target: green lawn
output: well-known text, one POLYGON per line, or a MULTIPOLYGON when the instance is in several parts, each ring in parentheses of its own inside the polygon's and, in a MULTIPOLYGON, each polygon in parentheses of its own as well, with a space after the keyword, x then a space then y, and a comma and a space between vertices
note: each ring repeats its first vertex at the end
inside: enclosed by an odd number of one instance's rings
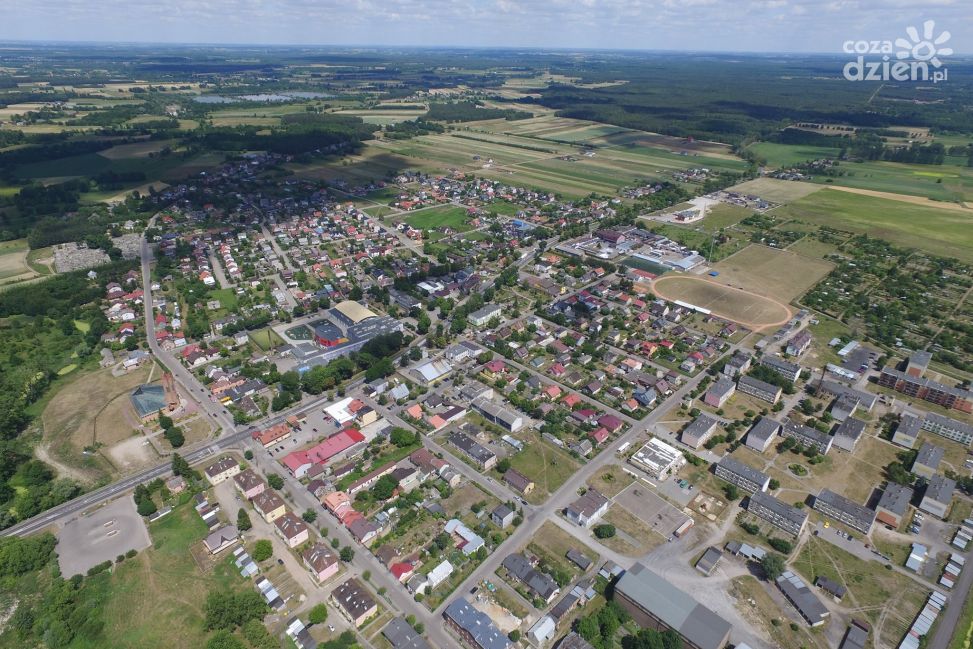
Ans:
POLYGON ((209 291, 207 295, 207 300, 219 300, 221 304, 221 310, 226 311, 235 311, 238 304, 238 297, 235 290, 231 288, 224 289, 217 289, 209 291))
POLYGON ((828 189, 824 189, 809 196, 774 210, 776 218, 794 218, 837 229, 866 234, 906 248, 919 248, 935 255, 954 257, 968 263, 973 261, 973 210, 969 215, 959 210, 927 206, 828 189))
POLYGON ((534 480, 536 487, 526 498, 530 501, 536 503, 542 502, 568 480, 577 471, 579 464, 565 451, 557 448, 533 435, 528 435, 523 440, 527 447, 523 450, 510 457, 511 466, 518 471, 534 480))
POLYGON ((415 228, 424 230, 448 227, 458 231, 463 231, 469 229, 467 222, 467 208, 451 205, 445 205, 423 210, 406 217, 405 222, 415 228))

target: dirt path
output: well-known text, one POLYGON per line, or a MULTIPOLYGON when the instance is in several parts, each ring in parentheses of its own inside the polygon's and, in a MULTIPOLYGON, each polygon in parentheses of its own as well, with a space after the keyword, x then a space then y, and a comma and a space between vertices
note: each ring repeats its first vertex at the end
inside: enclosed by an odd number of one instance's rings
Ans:
POLYGON ((964 204, 960 204, 941 201, 935 201, 925 197, 900 194, 895 193, 832 185, 828 184, 828 188, 840 191, 908 203, 916 205, 946 210, 961 211, 973 215, 973 211, 964 204))
POLYGON ((70 466, 55 459, 50 455, 46 444, 38 444, 34 450, 36 457, 41 461, 54 467, 60 477, 69 478, 82 483, 90 483, 91 477, 81 470, 70 466))

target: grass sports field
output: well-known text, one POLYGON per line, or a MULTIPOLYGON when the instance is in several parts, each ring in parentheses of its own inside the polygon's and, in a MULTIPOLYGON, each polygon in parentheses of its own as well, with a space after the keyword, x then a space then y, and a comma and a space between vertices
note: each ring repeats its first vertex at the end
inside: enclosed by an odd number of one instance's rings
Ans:
POLYGON ((772 213, 778 218, 783 219, 788 217, 838 229, 867 234, 906 248, 918 248, 936 255, 955 257, 967 263, 973 263, 973 210, 947 209, 834 190, 826 188, 812 195, 776 209, 772 213))
POLYGON ((698 277, 683 275, 672 275, 655 280, 652 287, 656 295, 671 301, 681 301, 711 311, 713 314, 738 323, 755 330, 781 325, 791 317, 791 310, 782 303, 738 288, 734 288, 698 277))
POLYGON ((819 259, 803 256, 796 253, 756 244, 752 244, 712 266, 720 274, 716 281, 755 293, 768 296, 785 303, 793 300, 802 295, 831 271, 834 267, 832 263, 819 259))

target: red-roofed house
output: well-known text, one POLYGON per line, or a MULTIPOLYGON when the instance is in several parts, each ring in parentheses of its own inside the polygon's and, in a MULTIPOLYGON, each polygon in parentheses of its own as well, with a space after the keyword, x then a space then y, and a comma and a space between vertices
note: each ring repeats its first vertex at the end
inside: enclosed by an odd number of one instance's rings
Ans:
POLYGON ((414 572, 414 568, 412 564, 403 562, 399 562, 392 565, 390 568, 391 573, 395 576, 397 580, 404 583, 414 572))
POLYGON ((598 424, 612 432, 617 432, 623 427, 624 423, 622 420, 615 416, 607 413, 598 419, 598 424))
POLYGON ((574 393, 570 393, 562 399, 562 404, 566 405, 567 407, 572 408, 576 405, 581 404, 582 400, 580 396, 574 393))
POLYGON ((601 427, 588 435, 597 446, 603 443, 609 438, 610 434, 608 430, 605 427, 601 427))

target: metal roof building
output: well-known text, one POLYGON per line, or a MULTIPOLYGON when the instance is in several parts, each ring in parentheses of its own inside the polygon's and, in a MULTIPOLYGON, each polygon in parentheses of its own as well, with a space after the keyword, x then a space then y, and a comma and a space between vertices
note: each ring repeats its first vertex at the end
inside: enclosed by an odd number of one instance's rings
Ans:
POLYGON ((631 614, 634 620, 642 627, 660 629, 671 629, 679 633, 688 649, 722 649, 728 641, 731 628, 730 623, 669 582, 650 570, 643 563, 637 563, 622 576, 615 586, 615 596, 620 605, 631 614))

